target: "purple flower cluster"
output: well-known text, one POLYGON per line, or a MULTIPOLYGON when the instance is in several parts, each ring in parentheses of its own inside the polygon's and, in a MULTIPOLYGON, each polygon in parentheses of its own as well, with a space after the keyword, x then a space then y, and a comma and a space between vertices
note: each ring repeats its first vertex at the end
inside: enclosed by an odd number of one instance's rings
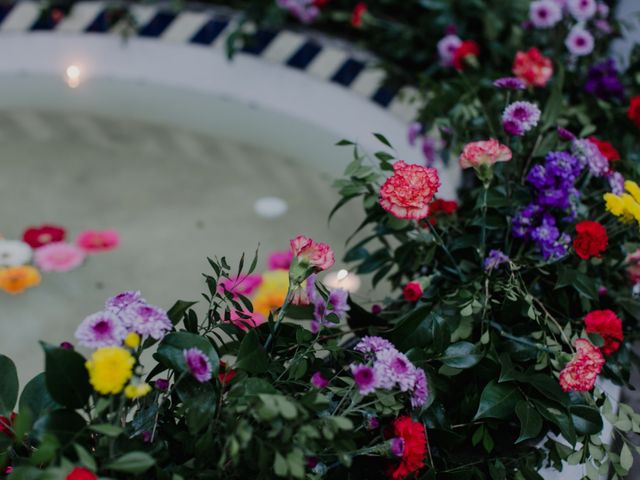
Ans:
POLYGON ((619 77, 619 72, 613 59, 606 59, 601 62, 595 64, 589 69, 584 88, 586 92, 602 99, 619 98, 623 97, 624 91, 624 87, 619 77))
POLYGON ((361 394, 366 395, 378 389, 391 390, 397 387, 401 392, 411 392, 411 405, 415 408, 425 405, 428 395, 427 380, 424 370, 415 367, 407 357, 401 353, 388 341, 380 337, 365 337, 356 345, 355 350, 364 353, 368 362, 364 364, 352 364, 350 367, 355 381, 361 394))
POLYGON ((500 250, 492 249, 487 256, 484 261, 484 269, 486 272, 490 272, 499 267, 503 264, 510 261, 509 257, 503 252, 500 250))
POLYGON ((281 8, 287 10, 301 22, 307 24, 312 23, 320 13, 319 8, 315 5, 313 0, 277 0, 277 5, 281 8))
POLYGON ((582 165, 586 165, 593 176, 600 177, 606 176, 609 172, 609 161, 600 151, 598 147, 592 142, 586 139, 577 139, 572 142, 571 146, 572 154, 580 161, 582 165))
POLYGON ((421 140, 421 150, 424 157, 427 167, 431 167, 435 163, 438 153, 445 147, 444 143, 441 139, 428 134, 423 134, 424 126, 419 122, 412 122, 409 126, 407 132, 407 139, 410 146, 415 147, 418 141, 421 140))
POLYGON ((331 289, 326 300, 317 290, 315 284, 316 275, 314 274, 308 277, 306 286, 306 290, 309 300, 314 305, 314 316, 310 326, 312 332, 317 333, 322 327, 331 325, 344 320, 350 308, 348 304, 348 291, 341 289, 331 289))
POLYGON ((579 197, 579 193, 574 184, 584 169, 584 162, 569 153, 563 152, 550 152, 545 159, 545 163, 536 165, 528 172, 527 181, 535 190, 534 201, 521 210, 512 220, 512 233, 515 237, 533 241, 537 246, 545 259, 561 257, 567 252, 571 237, 559 231, 553 212, 565 212, 564 221, 572 221, 577 213, 577 201, 579 197))
POLYGON ((541 112, 537 105, 530 102, 522 101, 517 101, 507 106, 503 112, 502 119, 503 128, 507 134, 515 136, 521 136, 528 131, 534 128, 538 124, 541 114, 541 112))
POLYGON ((108 299, 105 305, 105 310, 88 316, 81 323, 76 330, 75 335, 81 345, 90 348, 99 348, 107 346, 121 345, 128 333, 134 332, 145 338, 150 337, 159 340, 173 327, 165 311, 146 302, 138 291, 126 291, 108 299))

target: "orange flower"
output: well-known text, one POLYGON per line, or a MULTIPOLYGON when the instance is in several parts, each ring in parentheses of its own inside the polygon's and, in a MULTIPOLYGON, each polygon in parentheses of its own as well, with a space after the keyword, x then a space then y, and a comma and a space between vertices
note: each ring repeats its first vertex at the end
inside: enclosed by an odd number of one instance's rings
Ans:
POLYGON ((6 268, 0 270, 0 289, 1 289, 10 294, 18 294, 23 292, 27 289, 38 285, 41 280, 41 276, 38 270, 31 266, 14 266, 6 268))

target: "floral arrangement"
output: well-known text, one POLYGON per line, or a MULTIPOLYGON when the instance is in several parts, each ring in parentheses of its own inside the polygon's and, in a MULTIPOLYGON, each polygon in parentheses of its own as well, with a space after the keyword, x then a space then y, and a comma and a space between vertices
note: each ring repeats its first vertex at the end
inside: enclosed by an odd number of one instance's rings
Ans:
POLYGON ((120 240, 118 232, 114 230, 86 230, 79 233, 74 243, 65 241, 67 233, 65 229, 56 225, 46 224, 41 226, 27 228, 23 233, 22 240, 13 240, 3 239, 0 235, 0 290, 12 295, 17 295, 40 284, 41 280, 41 272, 68 272, 81 266, 89 255, 114 249, 119 246, 120 240))

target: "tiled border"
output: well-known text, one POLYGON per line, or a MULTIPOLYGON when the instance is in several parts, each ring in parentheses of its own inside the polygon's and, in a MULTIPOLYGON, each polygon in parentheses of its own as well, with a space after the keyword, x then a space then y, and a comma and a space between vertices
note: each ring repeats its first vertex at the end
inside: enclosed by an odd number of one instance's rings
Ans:
MULTIPOLYGON (((381 85, 384 74, 373 66, 373 58, 343 43, 322 38, 318 34, 289 30, 273 31, 259 30, 255 32, 255 42, 244 47, 241 53, 262 58, 267 61, 305 72, 317 78, 347 89, 358 95, 369 99, 380 107, 407 122, 415 118, 417 111, 416 103, 409 100, 417 93, 409 87, 397 91, 381 85)), ((166 42, 189 44, 197 48, 225 48, 226 39, 233 29, 234 14, 221 12, 214 9, 174 11, 164 6, 137 5, 131 9, 137 26, 137 36, 149 39, 156 39, 166 42)), ((35 31, 41 32, 46 31, 67 33, 116 34, 121 31, 118 24, 109 25, 107 3, 97 1, 83 1, 75 5, 68 16, 57 23, 50 19, 41 18, 39 3, 29 1, 20 1, 15 3, 0 5, 0 34, 35 31)))

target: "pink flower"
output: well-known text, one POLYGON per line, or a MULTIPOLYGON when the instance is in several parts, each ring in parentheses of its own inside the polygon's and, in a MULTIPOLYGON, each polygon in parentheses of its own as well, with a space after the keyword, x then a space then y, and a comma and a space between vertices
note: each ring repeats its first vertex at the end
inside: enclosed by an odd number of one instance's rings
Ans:
POLYGON ((87 230, 80 233, 76 239, 76 245, 83 249, 86 253, 96 253, 116 249, 120 244, 120 238, 119 233, 115 230, 87 230))
POLYGON ((266 320, 264 316, 256 312, 251 313, 247 311, 243 311, 241 316, 236 310, 231 310, 229 322, 236 326, 242 330, 247 332, 251 328, 255 328, 266 322, 266 320))
POLYGON ((429 205, 440 186, 440 180, 436 169, 413 164, 408 164, 403 161, 398 161, 393 164, 394 174, 385 181, 380 190, 380 204, 382 208, 397 218, 404 219, 421 219, 427 217, 429 213, 429 205))
POLYGON ((268 258, 268 266, 269 270, 276 270, 278 269, 289 270, 293 256, 293 253, 289 250, 284 251, 275 251, 270 254, 268 258))
POLYGON ((302 235, 299 235, 290 241, 291 249, 295 257, 298 257, 301 262, 308 263, 311 268, 318 271, 326 270, 334 264, 334 253, 329 245, 321 242, 317 242, 310 238, 302 235))
POLYGON ((476 168, 482 165, 492 165, 497 162, 502 162, 509 161, 512 157, 512 153, 509 147, 500 143, 494 139, 483 141, 471 142, 465 146, 460 157, 460 166, 464 169, 472 167, 476 168))
POLYGON ((45 245, 35 250, 34 261, 39 269, 45 272, 66 272, 74 269, 80 266, 86 257, 85 251, 77 246, 63 242, 53 242, 45 245))
POLYGON ((603 355, 598 348, 586 339, 580 338, 575 341, 576 351, 576 355, 565 367, 561 372, 559 380, 561 387, 565 392, 574 391, 590 391, 595 385, 596 379, 602 368, 605 362, 603 355))
POLYGON ((237 295, 248 296, 252 295, 262 282, 262 277, 259 275, 243 275, 245 276, 226 278, 221 280, 218 289, 219 293, 224 294, 225 290, 233 294, 235 298, 237 295))

